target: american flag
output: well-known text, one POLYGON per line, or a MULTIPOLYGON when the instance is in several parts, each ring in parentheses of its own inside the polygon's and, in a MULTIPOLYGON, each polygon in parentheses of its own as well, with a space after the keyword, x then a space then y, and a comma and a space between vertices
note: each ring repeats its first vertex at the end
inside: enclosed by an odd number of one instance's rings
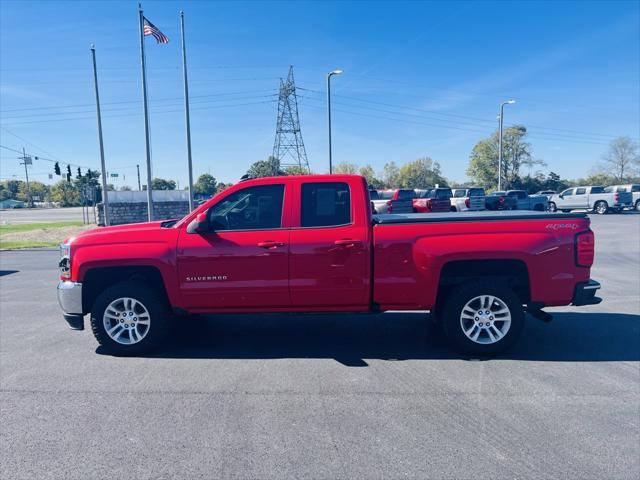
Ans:
POLYGON ((169 38, 164 34, 154 25, 145 17, 143 17, 143 32, 144 36, 148 36, 152 35, 156 39, 157 43, 165 44, 169 43, 169 38))

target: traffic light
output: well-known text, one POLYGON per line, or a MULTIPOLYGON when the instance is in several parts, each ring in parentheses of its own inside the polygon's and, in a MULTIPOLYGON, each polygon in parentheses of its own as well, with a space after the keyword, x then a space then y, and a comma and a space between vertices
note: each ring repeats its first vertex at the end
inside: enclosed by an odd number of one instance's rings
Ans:
POLYGON ((61 174, 61 172, 60 167, 58 162, 56 162, 54 166, 54 171, 56 175, 60 176, 61 174))
POLYGON ((79 166, 77 169, 77 175, 76 177, 79 181, 82 178, 81 169, 79 166))
POLYGON ((71 170, 70 165, 67 165, 67 175, 66 173, 67 182, 70 182, 71 180, 71 170))

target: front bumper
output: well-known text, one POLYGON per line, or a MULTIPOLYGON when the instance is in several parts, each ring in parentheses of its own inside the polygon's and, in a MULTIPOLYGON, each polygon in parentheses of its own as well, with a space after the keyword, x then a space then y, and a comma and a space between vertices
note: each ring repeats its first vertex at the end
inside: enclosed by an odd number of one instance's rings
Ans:
POLYGON ((71 329, 78 330, 84 330, 84 318, 82 304, 82 284, 70 281, 60 281, 57 287, 58 302, 63 312, 63 316, 69 325, 71 329))
POLYGON ((600 282, 591 279, 587 282, 581 282, 576 285, 571 305, 578 306, 598 304, 602 302, 602 298, 595 296, 597 290, 601 288, 600 282))

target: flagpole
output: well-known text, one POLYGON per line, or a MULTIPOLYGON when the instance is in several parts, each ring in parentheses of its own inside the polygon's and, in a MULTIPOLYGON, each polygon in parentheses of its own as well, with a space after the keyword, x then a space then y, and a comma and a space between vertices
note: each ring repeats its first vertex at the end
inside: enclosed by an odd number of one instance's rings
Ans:
POLYGON ((180 11, 181 25, 181 32, 182 54, 183 66, 184 88, 185 117, 186 125, 186 139, 187 149, 188 171, 189 195, 189 211, 193 211, 193 183, 192 158, 190 124, 189 97, 188 91, 187 68, 184 22, 184 12, 180 11))
POLYGON ((147 192, 148 214, 148 221, 153 221, 152 181, 150 142, 148 107, 146 72, 145 52, 144 45, 144 19, 141 4, 138 4, 139 8, 139 19, 140 41, 141 61, 142 79, 143 99, 144 119, 146 156, 147 176, 147 192))
POLYGON ((106 171, 103 141, 103 137, 100 105, 98 84, 95 47, 92 43, 91 48, 93 68, 96 104, 98 133, 99 139, 99 146, 101 162, 102 192, 102 200, 105 226, 109 226, 108 198, 107 185, 106 171))

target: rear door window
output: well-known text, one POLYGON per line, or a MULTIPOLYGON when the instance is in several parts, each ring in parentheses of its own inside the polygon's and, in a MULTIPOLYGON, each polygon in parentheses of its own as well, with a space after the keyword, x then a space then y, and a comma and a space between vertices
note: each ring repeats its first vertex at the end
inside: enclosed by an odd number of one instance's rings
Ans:
POLYGON ((398 193, 397 199, 400 200, 410 200, 416 197, 415 191, 411 190, 399 190, 398 193))
POLYGON ((313 227, 345 225, 351 223, 351 210, 350 191, 347 183, 341 182, 324 182, 320 183, 303 183, 301 192, 302 200, 301 227, 313 227))
POLYGON ((437 189, 436 192, 436 199, 442 199, 440 200, 449 199, 452 197, 452 191, 449 189, 437 189))
MULTIPOLYGON (((590 193, 593 194, 605 193, 605 191, 603 187, 597 186, 599 187, 592 187, 590 193)), ((582 194, 586 193, 586 189, 585 188, 581 189, 579 188, 576 190, 583 190, 582 193, 582 194)))

